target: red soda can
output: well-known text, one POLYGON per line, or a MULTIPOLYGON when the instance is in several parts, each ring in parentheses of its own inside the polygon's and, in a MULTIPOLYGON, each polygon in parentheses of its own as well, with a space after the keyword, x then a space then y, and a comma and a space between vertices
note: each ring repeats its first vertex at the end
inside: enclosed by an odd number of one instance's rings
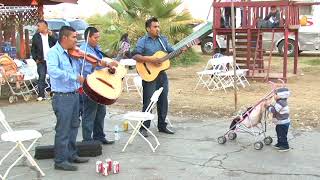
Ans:
POLYGON ((102 163, 103 168, 102 166, 102 172, 101 172, 103 176, 108 176, 109 175, 108 168, 108 164, 106 163, 102 163))
POLYGON ((116 174, 120 172, 120 165, 118 161, 114 161, 113 164, 113 173, 116 174))
POLYGON ((78 89, 78 92, 81 96, 84 92, 83 87, 81 87, 78 89))
POLYGON ((112 170, 112 160, 109 158, 105 160, 108 165, 108 171, 111 172, 112 170))
POLYGON ((102 163, 103 165, 102 161, 96 161, 96 173, 101 173, 102 167, 102 163))

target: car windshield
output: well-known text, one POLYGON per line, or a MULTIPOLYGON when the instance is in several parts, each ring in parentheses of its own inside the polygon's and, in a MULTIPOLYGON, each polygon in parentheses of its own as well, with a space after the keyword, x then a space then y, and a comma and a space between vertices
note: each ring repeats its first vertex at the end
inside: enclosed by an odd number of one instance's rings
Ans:
POLYGON ((81 20, 75 20, 73 21, 69 21, 71 27, 72 27, 76 30, 85 30, 88 26, 88 24, 81 20))
POLYGON ((51 30, 60 30, 62 26, 66 25, 65 24, 64 22, 58 22, 52 21, 48 21, 48 28, 51 30))

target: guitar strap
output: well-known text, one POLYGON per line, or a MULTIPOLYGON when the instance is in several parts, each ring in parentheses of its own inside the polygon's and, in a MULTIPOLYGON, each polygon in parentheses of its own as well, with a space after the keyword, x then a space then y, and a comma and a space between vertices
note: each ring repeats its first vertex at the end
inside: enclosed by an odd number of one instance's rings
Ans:
POLYGON ((168 52, 163 43, 161 39, 161 36, 159 36, 158 39, 163 48, 166 52, 168 52))

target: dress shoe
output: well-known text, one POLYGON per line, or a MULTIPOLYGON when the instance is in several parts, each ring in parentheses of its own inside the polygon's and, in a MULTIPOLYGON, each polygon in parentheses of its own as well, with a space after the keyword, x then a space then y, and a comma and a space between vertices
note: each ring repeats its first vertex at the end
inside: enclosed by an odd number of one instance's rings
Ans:
POLYGON ((76 157, 71 160, 72 163, 86 163, 90 160, 88 159, 79 157, 79 156, 76 157))
POLYGON ((141 134, 145 137, 148 137, 148 133, 146 129, 141 129, 139 130, 141 134))
POLYGON ((167 128, 163 128, 165 129, 159 129, 159 133, 160 132, 168 134, 174 134, 175 132, 167 128))
POLYGON ((104 138, 104 139, 99 140, 101 143, 106 145, 109 144, 114 144, 114 141, 110 140, 108 140, 104 138))
POLYGON ((55 164, 54 167, 56 170, 72 171, 77 171, 78 169, 78 167, 76 166, 74 166, 69 163, 62 163, 60 164, 55 164))

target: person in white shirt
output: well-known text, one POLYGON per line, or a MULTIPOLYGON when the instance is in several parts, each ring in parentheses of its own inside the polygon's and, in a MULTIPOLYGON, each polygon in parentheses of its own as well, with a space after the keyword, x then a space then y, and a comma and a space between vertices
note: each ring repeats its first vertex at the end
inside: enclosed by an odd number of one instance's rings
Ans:
POLYGON ((45 20, 41 20, 37 22, 38 32, 33 36, 32 41, 31 53, 33 58, 37 64, 37 71, 39 76, 38 81, 38 92, 39 92, 37 100, 40 101, 44 99, 45 97, 45 93, 46 83, 45 81, 47 70, 46 64, 47 56, 49 49, 56 44, 57 40, 57 39, 54 33, 48 29, 48 25, 46 21, 45 20))

